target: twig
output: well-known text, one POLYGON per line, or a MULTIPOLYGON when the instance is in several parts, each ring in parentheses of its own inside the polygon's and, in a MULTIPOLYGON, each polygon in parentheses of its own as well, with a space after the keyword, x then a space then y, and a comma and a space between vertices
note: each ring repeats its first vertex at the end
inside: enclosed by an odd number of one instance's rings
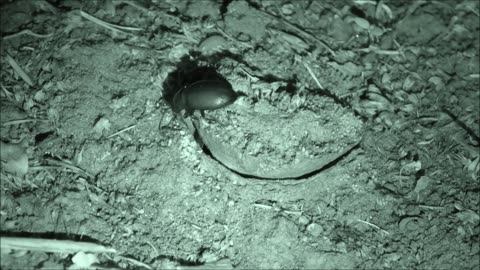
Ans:
POLYGON ((90 178, 95 178, 95 176, 88 172, 74 165, 62 160, 48 159, 46 161, 51 164, 62 167, 67 168, 77 173, 82 174, 89 177, 90 178))
POLYGON ((262 208, 265 209, 269 209, 269 210, 275 207, 268 205, 267 205, 256 203, 252 204, 256 207, 262 208))
POLYGON ((216 28, 222 35, 228 39, 237 43, 240 44, 246 48, 253 48, 253 46, 247 42, 240 41, 234 38, 229 35, 218 26, 218 24, 215 24, 216 28))
POLYGON ((133 126, 130 126, 119 131, 112 134, 107 137, 107 138, 111 138, 120 134, 136 127, 136 125, 131 125, 133 126))
POLYGON ((40 170, 57 169, 61 169, 65 167, 60 166, 56 166, 48 165, 46 166, 31 166, 30 165, 29 170, 40 170))
POLYGON ((303 212, 299 211, 292 211, 283 209, 276 206, 273 206, 257 203, 252 204, 256 207, 277 211, 280 211, 284 213, 294 215, 300 216, 304 213, 303 212))
POLYGON ((29 118, 25 119, 13 120, 2 123, 2 126, 4 126, 20 124, 31 122, 48 122, 48 120, 44 119, 40 119, 29 118))
POLYGON ((367 48, 352 49, 354 50, 354 51, 370 53, 371 52, 381 55, 386 55, 393 56, 400 55, 404 54, 400 51, 392 50, 387 50, 381 49, 375 46, 371 45, 367 48))
POLYGON ((39 34, 35 33, 28 29, 26 29, 16 33, 4 36, 3 38, 2 36, 2 40, 7 40, 15 38, 18 36, 23 35, 28 35, 39 38, 46 38, 50 37, 54 35, 54 33, 46 34, 39 34))
POLYGON ((372 227, 376 229, 381 231, 387 235, 389 235, 389 232, 380 228, 380 227, 376 225, 369 222, 358 219, 357 220, 357 221, 363 223, 372 227))
POLYGON ((0 237, 0 247, 2 251, 10 249, 19 250, 44 251, 42 252, 70 253, 74 253, 82 251, 84 252, 99 253, 105 252, 110 253, 114 253, 118 252, 113 248, 110 248, 105 246, 93 243, 86 242, 82 242, 67 240, 58 240, 37 238, 15 237, 0 237))
POLYGON ((143 267, 149 269, 149 270, 153 269, 152 267, 147 264, 132 258, 127 257, 123 256, 118 256, 123 259, 124 259, 137 266, 143 267))
POLYGON ((13 101, 13 95, 10 91, 9 92, 6 88, 1 82, 0 85, 0 86, 5 96, 6 98, 7 96, 7 99, 11 101, 12 99, 13 101))
POLYGON ((80 11, 80 15, 84 18, 89 20, 103 27, 113 31, 121 32, 126 34, 130 34, 130 33, 122 31, 122 30, 131 31, 139 31, 143 30, 142 28, 128 27, 108 23, 97 18, 83 11, 80 11))
POLYGON ((418 205, 419 207, 431 210, 441 210, 445 209, 445 207, 439 206, 422 205, 418 205))
POLYGON ((155 253, 155 256, 159 256, 160 255, 156 247, 149 241, 147 241, 147 244, 151 246, 153 249, 155 253))
POLYGON ((308 65, 307 63, 303 62, 302 62, 305 67, 308 71, 310 75, 311 75, 313 79, 321 90, 324 90, 323 86, 322 86, 317 78, 311 69, 308 65))

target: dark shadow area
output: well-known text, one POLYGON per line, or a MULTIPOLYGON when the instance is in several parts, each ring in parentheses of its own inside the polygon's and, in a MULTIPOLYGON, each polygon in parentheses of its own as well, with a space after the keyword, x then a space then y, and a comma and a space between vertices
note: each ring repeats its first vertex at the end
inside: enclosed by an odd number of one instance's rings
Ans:
POLYGON ((1 231, 0 234, 3 237, 11 237, 34 238, 39 238, 49 240, 68 240, 73 241, 93 243, 101 245, 106 245, 97 240, 85 235, 81 235, 69 233, 47 232, 42 233, 34 232, 17 232, 1 231))

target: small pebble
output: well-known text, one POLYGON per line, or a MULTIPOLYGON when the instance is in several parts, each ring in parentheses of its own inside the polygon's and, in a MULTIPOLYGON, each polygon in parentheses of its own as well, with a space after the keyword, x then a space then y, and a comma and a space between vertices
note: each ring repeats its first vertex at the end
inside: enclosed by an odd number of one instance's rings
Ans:
POLYGON ((312 223, 308 225, 306 229, 312 236, 317 237, 321 235, 323 231, 323 229, 320 225, 315 223, 312 223))
POLYGON ((298 222, 300 222, 298 223, 302 225, 306 225, 311 221, 306 217, 304 216, 300 216, 298 222))
POLYGON ((218 35, 213 35, 203 40, 199 45, 199 50, 200 50, 202 54, 206 54, 206 55, 220 51, 228 47, 227 45, 228 41, 222 36, 218 35))
POLYGON ((288 4, 283 5, 281 9, 283 14, 289 16, 287 15, 292 15, 294 12, 295 8, 293 4, 290 3, 288 4))

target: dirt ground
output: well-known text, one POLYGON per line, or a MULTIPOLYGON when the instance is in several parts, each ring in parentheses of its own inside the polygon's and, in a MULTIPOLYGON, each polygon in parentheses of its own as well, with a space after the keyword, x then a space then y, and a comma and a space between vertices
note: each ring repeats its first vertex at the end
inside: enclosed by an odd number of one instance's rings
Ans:
MULTIPOLYGON (((1 87, 0 91, 1 187, 0 212, 2 269, 457 269, 480 270, 480 151, 480 69, 479 64, 480 18, 479 1, 388 1, 338 0, 324 1, 252 0, 246 1, 114 0, 98 1, 76 0, 1 0, 1 87), (198 111, 193 104, 182 104, 194 114, 174 113, 176 95, 186 95, 196 81, 226 80, 238 96, 233 104, 214 110, 198 111)), ((193 102, 211 102, 219 92, 200 90, 208 93, 193 102)))

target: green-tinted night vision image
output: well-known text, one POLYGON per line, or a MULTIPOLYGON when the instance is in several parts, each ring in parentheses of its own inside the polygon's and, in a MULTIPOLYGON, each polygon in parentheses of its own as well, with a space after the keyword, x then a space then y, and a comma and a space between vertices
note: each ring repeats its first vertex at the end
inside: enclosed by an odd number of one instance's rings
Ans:
POLYGON ((253 269, 453 269, 480 270, 480 1, 471 0, 0 0, 0 269, 196 270, 253 269))

